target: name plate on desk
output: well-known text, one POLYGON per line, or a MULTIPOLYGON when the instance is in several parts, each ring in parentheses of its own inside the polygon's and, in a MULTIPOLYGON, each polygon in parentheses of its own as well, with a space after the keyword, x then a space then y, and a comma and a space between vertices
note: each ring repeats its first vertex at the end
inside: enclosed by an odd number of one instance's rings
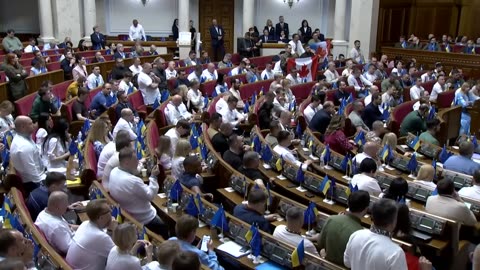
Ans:
POLYGON ((449 170, 443 170, 443 178, 451 180, 454 184, 456 189, 460 189, 463 187, 467 187, 472 186, 472 176, 456 172, 449 170))
POLYGON ((242 195, 246 195, 245 194, 248 184, 245 179, 245 178, 239 175, 232 175, 230 178, 230 187, 238 193, 242 195))
POLYGON ((421 185, 412 182, 408 182, 408 189, 407 196, 418 201, 425 203, 433 191, 421 185))
POLYGON ((441 235, 445 227, 446 223, 446 222, 447 221, 438 219, 432 216, 427 215, 423 213, 414 211, 410 211, 411 226, 415 229, 426 233, 432 235, 441 235))
POLYGON ((264 254, 268 254, 268 258, 273 261, 283 266, 291 266, 291 262, 290 258, 291 252, 285 247, 275 242, 274 242, 270 239, 265 239, 265 240, 262 247, 262 253, 264 254))

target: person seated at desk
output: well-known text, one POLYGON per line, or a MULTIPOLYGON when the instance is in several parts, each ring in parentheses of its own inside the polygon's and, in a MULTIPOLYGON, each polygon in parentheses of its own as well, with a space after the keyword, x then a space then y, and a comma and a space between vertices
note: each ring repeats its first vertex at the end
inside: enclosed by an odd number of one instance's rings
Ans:
POLYGON ((429 100, 432 102, 436 102, 439 94, 443 92, 448 90, 446 87, 446 80, 444 75, 439 75, 437 78, 437 83, 435 83, 430 94, 429 100))
POLYGON ((175 241, 170 240, 166 240, 159 245, 154 251, 155 257, 158 261, 153 261, 147 264, 146 270, 162 270, 171 269, 174 259, 176 254, 180 253, 181 251, 179 244, 175 241))
POLYGON ((474 184, 470 187, 464 187, 459 190, 458 194, 463 197, 466 197, 471 198, 476 200, 480 200, 480 170, 476 170, 473 175, 473 179, 472 184, 474 184))
POLYGON ((219 131, 219 129, 222 122, 222 115, 216 112, 214 113, 213 113, 209 120, 209 125, 207 130, 207 134, 208 134, 210 141, 219 131))
POLYGON ((37 188, 32 191, 27 199, 26 204, 30 214, 32 218, 32 220, 36 220, 38 214, 42 211, 47 207, 49 195, 55 191, 61 191, 65 188, 66 182, 66 176, 58 172, 49 172, 46 176, 45 181, 45 185, 41 185, 37 188))
POLYGON ((265 94, 265 102, 262 104, 257 113, 258 116, 259 126, 261 130, 266 129, 268 129, 272 120, 272 114, 274 107, 275 92, 270 91, 265 94))
POLYGON ((432 165, 428 164, 425 164, 420 167, 416 178, 413 182, 429 189, 433 191, 437 186, 433 181, 434 181, 435 175, 435 170, 432 165))
POLYGON ((305 118, 307 123, 309 123, 317 111, 321 110, 323 107, 323 103, 325 99, 325 94, 324 92, 320 92, 317 94, 312 95, 311 99, 311 103, 304 109, 303 114, 305 118))
POLYGON ((480 164, 472 160, 472 158, 474 151, 474 146, 471 142, 465 141, 460 144, 459 149, 459 154, 461 155, 456 155, 449 157, 443 165, 443 168, 449 170, 469 175, 473 175, 475 171, 480 169, 480 164))
POLYGON ((94 113, 95 117, 96 118, 106 111, 108 110, 107 103, 107 99, 110 98, 110 93, 112 90, 112 86, 110 83, 106 83, 101 91, 99 92, 94 96, 90 105, 90 110, 95 112, 94 113))
POLYGON ((331 120, 332 116, 335 112, 335 108, 333 102, 329 101, 326 101, 323 106, 323 109, 322 109, 315 113, 315 114, 312 118, 309 124, 309 128, 313 131, 316 131, 322 133, 320 134, 324 134, 331 120))
POLYGON ((66 261, 73 269, 104 269, 106 264, 108 255, 110 251, 115 245, 110 237, 105 231, 105 229, 112 231, 118 224, 111 215, 110 205, 108 204, 106 199, 98 199, 89 201, 86 207, 86 213, 88 217, 88 220, 83 222, 78 228, 66 255, 66 261))
POLYGON ((371 195, 378 196, 382 191, 377 181, 374 177, 377 170, 377 164, 374 159, 368 158, 364 158, 360 164, 359 169, 359 173, 353 176, 351 183, 352 186, 357 186, 359 190, 363 190, 367 191, 371 195))
POLYGON ((243 136, 240 136, 234 133, 228 139, 229 148, 222 156, 225 162, 234 168, 238 168, 241 167, 243 158, 244 151, 245 151, 249 150, 250 146, 243 145, 243 136))
POLYGON ((237 107, 238 99, 232 95, 228 97, 227 103, 227 107, 223 108, 222 109, 222 110, 218 112, 222 115, 222 119, 223 123, 230 123, 233 127, 237 127, 239 124, 245 120, 245 115, 237 110, 237 107))
POLYGON ((334 115, 331 120, 329 124, 325 133, 325 144, 329 145, 332 150, 342 155, 346 155, 348 153, 353 149, 353 145, 344 134, 343 130, 345 126, 345 117, 342 115, 334 115))
POLYGON ((183 162, 184 171, 178 180, 179 180, 181 184, 192 190, 195 194, 199 194, 203 197, 207 196, 213 199, 213 195, 210 193, 202 193, 200 188, 203 183, 203 179, 200 175, 202 172, 202 165, 200 159, 196 156, 186 156, 183 162))
POLYGON ((284 130, 279 132, 278 136, 278 140, 279 144, 274 147, 273 151, 277 153, 282 159, 292 163, 297 167, 301 167, 304 172, 313 161, 311 160, 307 160, 303 162, 303 163, 296 158, 293 153, 297 151, 293 150, 288 149, 292 143, 293 137, 291 133, 287 131, 284 130))
POLYGON ((54 101, 57 99, 53 96, 52 92, 53 86, 51 81, 43 81, 37 93, 38 93, 33 102, 31 111, 30 116, 33 122, 37 122, 40 114, 43 113, 48 113, 56 116, 60 116, 60 112, 61 102, 60 107, 56 105, 58 103, 54 101))
POLYGON ((247 201, 247 205, 242 203, 236 206, 233 211, 233 215, 243 221, 249 224, 257 224, 259 229, 267 233, 271 233, 270 226, 270 222, 277 220, 280 216, 276 213, 274 214, 264 215, 267 197, 263 189, 258 189, 254 187, 249 191, 247 201))
POLYGON ((363 160, 367 158, 369 158, 375 160, 378 164, 379 162, 377 155, 380 149, 380 144, 373 142, 367 141, 363 147, 363 151, 361 153, 357 153, 353 159, 354 160, 351 161, 356 162, 356 166, 359 167, 363 160))
POLYGON ((379 106, 381 105, 382 101, 382 97, 380 93, 377 92, 372 94, 372 102, 368 105, 365 108, 362 115, 362 119, 367 127, 372 130, 372 126, 375 121, 383 121, 383 113, 380 111, 379 106))
POLYGON ((66 254, 72 242, 73 237, 78 226, 69 224, 63 217, 69 207, 68 200, 68 195, 62 191, 55 191, 50 194, 47 207, 39 214, 35 221, 35 224, 55 250, 61 254, 66 254))
POLYGON ((243 156, 243 166, 242 166, 238 168, 238 172, 239 172, 244 175, 248 178, 254 180, 255 184, 264 189, 269 181, 261 172, 258 168, 260 164, 260 159, 257 152, 251 151, 247 151, 243 156))
POLYGON ((305 239, 302 235, 302 228, 304 224, 304 211, 297 207, 290 207, 286 213, 286 221, 287 225, 278 225, 275 229, 273 233, 273 237, 278 240, 296 247, 303 239, 304 243, 304 251, 312 254, 317 255, 318 253, 315 246, 312 242, 314 241, 316 242, 319 236, 318 234, 311 236, 312 237, 306 236, 305 239))
POLYGON ((386 129, 383 122, 381 121, 374 121, 372 125, 372 129, 366 133, 365 137, 367 142, 373 142, 379 144, 383 143, 382 142, 382 138, 386 132, 386 129))
POLYGON ((190 121, 192 118, 192 114, 188 112, 186 107, 184 103, 182 101, 182 96, 178 95, 175 95, 167 105, 165 111, 166 118, 169 125, 176 125, 176 123, 180 120, 185 120, 190 121))
POLYGON ((405 200, 406 195, 408 191, 408 184, 406 180, 404 178, 400 177, 395 177, 392 181, 390 185, 386 190, 384 193, 380 194, 379 198, 380 197, 390 199, 395 201, 398 202, 405 200))
POLYGON ((425 210, 428 213, 449 219, 457 221, 463 225, 470 226, 474 226, 477 222, 475 215, 470 211, 469 207, 465 205, 464 201, 463 201, 455 190, 454 183, 450 180, 446 179, 442 179, 437 183, 437 187, 438 195, 429 196, 426 203, 425 210))
POLYGON ((440 145, 439 141, 435 138, 435 136, 440 130, 440 122, 441 121, 436 118, 428 120, 427 119, 426 124, 427 130, 421 133, 419 137, 420 140, 428 143, 433 145, 440 146, 440 145))
POLYGON ((357 132, 365 132, 365 133, 369 131, 369 129, 363 121, 361 117, 362 114, 364 110, 364 106, 362 102, 360 101, 354 101, 353 105, 353 109, 349 115, 347 116, 350 120, 352 125, 355 127, 357 132))
POLYGON ((172 159, 171 173, 172 175, 175 179, 179 179, 183 174, 185 170, 183 164, 185 158, 191 154, 192 150, 191 144, 190 144, 189 140, 183 139, 179 139, 172 159))
POLYGON ((334 104, 335 106, 339 106, 342 102, 342 100, 346 100, 349 98, 350 94, 350 93, 345 91, 346 89, 346 85, 345 81, 341 81, 337 84, 339 84, 339 86, 337 90, 335 91, 334 104))
MULTIPOLYGON (((204 252, 197 247, 191 244, 196 240, 197 227, 199 229, 199 222, 197 218, 186 214, 179 217, 175 225, 175 231, 176 237, 172 237, 167 240, 174 241, 178 243, 182 251, 187 252, 192 252, 196 254, 200 260, 201 264, 212 270, 222 270, 224 269, 220 264, 214 251, 214 245, 211 239, 207 244, 208 251, 204 252)), ((175 269, 176 260, 175 258, 172 264, 172 269, 175 269)), ((194 268, 187 268, 190 269, 194 268)))
POLYGON ((339 265, 343 265, 343 258, 346 247, 350 237, 356 231, 364 229, 360 220, 364 217, 368 210, 370 202, 370 196, 368 192, 360 190, 350 194, 348 198, 348 210, 345 214, 333 215, 327 219, 323 227, 320 235, 318 244, 321 254, 325 253, 324 259, 339 265))
POLYGON ((417 135, 422 133, 427 130, 426 121, 426 117, 428 116, 430 109, 428 104, 422 104, 417 111, 411 111, 403 120, 400 126, 400 136, 406 136, 410 133, 417 135))
POLYGON ((228 140, 228 138, 232 135, 233 131, 233 126, 229 123, 222 123, 220 126, 219 132, 212 137, 212 145, 216 152, 219 152, 221 156, 229 149, 228 140))
MULTIPOLYGON (((105 166, 101 177, 102 181, 101 182, 104 188, 108 191, 109 189, 109 183, 110 175, 113 169, 119 166, 119 153, 122 149, 127 148, 133 148, 133 143, 136 138, 132 140, 127 130, 120 130, 115 138, 115 151, 111 157, 107 161, 105 166)), ((138 170, 140 171, 143 167, 142 162, 139 162, 138 170)))
POLYGON ((270 147, 274 147, 279 144, 278 143, 277 137, 278 139, 278 134, 281 130, 280 124, 278 120, 272 120, 270 123, 270 132, 265 136, 265 140, 269 145, 270 147))

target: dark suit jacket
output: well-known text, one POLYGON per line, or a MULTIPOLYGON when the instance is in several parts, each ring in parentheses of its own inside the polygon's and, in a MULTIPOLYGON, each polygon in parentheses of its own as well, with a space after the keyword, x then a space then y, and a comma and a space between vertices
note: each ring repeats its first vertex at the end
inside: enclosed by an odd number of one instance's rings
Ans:
POLYGON ((312 118, 309 124, 309 128, 322 134, 324 134, 331 120, 331 118, 330 114, 323 109, 315 113, 315 114, 312 118))
POLYGON ((323 41, 321 42, 325 41, 325 37, 324 34, 320 33, 318 37, 320 41, 323 41))
POLYGON ((267 43, 267 41, 272 41, 276 39, 270 37, 270 34, 269 36, 261 35, 259 38, 260 41, 261 39, 262 43, 267 43), (266 40, 266 36, 268 39, 269 40, 266 40))
POLYGON ((69 80, 73 78, 72 71, 75 65, 74 66, 70 66, 70 60, 67 58, 66 58, 62 60, 60 64, 61 64, 61 68, 63 69, 64 73, 64 78, 65 80, 69 80))
POLYGON ((408 48, 413 49, 420 49, 420 50, 422 49, 422 45, 421 43, 415 44, 412 43, 408 48))
POLYGON ((277 23, 275 27, 275 31, 276 37, 280 37, 280 34, 282 30, 283 30, 287 38, 289 37, 289 30, 288 23, 284 23, 283 25, 283 29, 280 24, 281 23, 277 23))
POLYGON ((104 35, 100 33, 92 33, 90 36, 92 44, 92 49, 95 50, 105 49, 106 43, 106 39, 104 35))
POLYGON ((301 33, 302 41, 302 43, 308 43, 308 42, 312 37, 312 31, 311 27, 308 26, 306 30, 306 32, 303 26, 298 29, 301 33))
POLYGON ((97 61, 99 60, 95 57, 93 58, 91 63, 98 63, 105 62, 105 60, 101 61, 97 61))
POLYGON ((224 38, 224 34, 225 34, 222 26, 218 25, 217 26, 221 35, 217 32, 215 26, 212 25, 210 28, 211 42, 212 46, 218 46, 223 45, 224 41, 223 36, 224 38), (219 41, 218 37, 221 36, 223 37, 219 41))
POLYGON ((434 48, 433 46, 433 50, 430 49, 430 43, 428 43, 424 46, 424 50, 432 51, 440 51, 440 47, 438 43, 435 43, 434 48))
POLYGON ((121 54, 119 54, 121 53, 117 51, 117 53, 116 51, 113 58, 115 59, 122 58, 124 59, 129 57, 128 54, 129 53, 124 52, 125 58, 123 58, 121 54))
POLYGON ((268 37, 270 40, 274 40, 276 37, 275 28, 273 25, 269 30, 267 25, 266 27, 265 25, 264 30, 268 30, 269 32, 268 37))
POLYGON ((250 57, 254 56, 254 52, 253 47, 254 47, 254 43, 251 39, 239 38, 238 39, 238 50, 239 54, 243 57, 250 57), (250 48, 251 50, 249 51, 246 49, 250 48))
MULTIPOLYGON (((394 47, 397 48, 403 48, 402 45, 402 43, 398 42, 394 44, 394 47)), ((409 48, 409 46, 408 42, 405 41, 405 48, 409 48)))
POLYGON ((260 129, 269 129, 270 127, 270 123, 272 119, 271 117, 273 108, 273 104, 269 104, 266 102, 264 102, 260 108, 257 113, 258 115, 258 120, 260 129))
POLYGON ((465 46, 462 51, 463 53, 468 54, 473 54, 472 51, 475 52, 475 47, 469 48, 467 47, 469 46, 465 46))
POLYGON ((362 119, 364 122, 369 128, 370 129, 372 129, 372 123, 378 120, 382 122, 383 118, 382 114, 378 107, 373 104, 373 102, 370 103, 370 104, 366 106, 362 115, 362 119))

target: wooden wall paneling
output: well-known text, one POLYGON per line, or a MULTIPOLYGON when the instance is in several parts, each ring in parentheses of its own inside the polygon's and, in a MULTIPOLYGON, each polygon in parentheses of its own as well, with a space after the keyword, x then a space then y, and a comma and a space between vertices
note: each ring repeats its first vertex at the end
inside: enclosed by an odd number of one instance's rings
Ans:
POLYGON ((479 17, 480 11, 480 3, 477 1, 476 5, 474 4, 462 6, 460 11, 459 20, 458 31, 458 35, 465 35, 475 40, 476 38, 480 37, 480 15, 479 17))
POLYGON ((218 24, 224 28, 224 40, 225 52, 233 53, 234 25, 234 19, 235 1, 229 0, 199 0, 199 30, 202 35, 202 49, 208 51, 211 58, 213 54, 211 47, 211 40, 209 30, 213 18, 217 19, 218 24))

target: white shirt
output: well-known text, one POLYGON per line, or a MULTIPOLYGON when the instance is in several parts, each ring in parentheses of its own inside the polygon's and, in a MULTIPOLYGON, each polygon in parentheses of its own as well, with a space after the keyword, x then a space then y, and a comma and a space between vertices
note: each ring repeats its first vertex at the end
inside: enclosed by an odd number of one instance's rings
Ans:
POLYGON ((191 83, 193 80, 197 80, 195 81, 200 82, 200 78, 196 75, 195 71, 192 71, 187 77, 187 78, 191 83))
POLYGON ((381 97, 382 97, 382 105, 385 104, 389 105, 389 107, 391 103, 394 99, 394 97, 387 92, 384 92, 381 97))
POLYGON ((271 69, 271 71, 267 71, 266 69, 262 71, 261 76, 261 80, 267 80, 274 79, 274 73, 271 69))
POLYGON ((342 76, 347 77, 351 75, 353 71, 353 69, 351 69, 345 68, 342 72, 342 76))
POLYGON ((79 227, 76 232, 67 254, 66 260, 73 269, 94 270, 104 269, 105 267, 108 255, 111 249, 115 246, 110 236, 105 233, 106 232, 90 221, 84 221, 79 227))
POLYGON ((107 264, 105 270, 116 270, 120 269, 137 270, 141 270, 142 268, 140 261, 138 258, 132 255, 128 252, 129 253, 120 252, 118 248, 119 247, 114 246, 111 250, 108 255, 107 264))
MULTIPOLYGON (((174 154, 175 154, 176 146, 178 142, 180 136, 177 131, 175 127, 174 127, 170 129, 165 133, 165 136, 169 137, 171 142, 171 153, 174 154)), ((173 164, 172 165, 173 167, 173 164)))
POLYGON ((128 132, 131 140, 134 140, 138 137, 133 129, 133 128, 132 124, 127 121, 123 118, 120 118, 114 128, 113 133, 113 137, 115 140, 117 133, 121 130, 129 131, 128 132))
POLYGON ((169 102, 166 107, 164 112, 168 123, 170 125, 176 125, 178 121, 182 119, 187 120, 191 119, 192 115, 192 114, 188 112, 186 107, 184 103, 182 102, 179 106, 175 106, 172 102, 169 102))
POLYGON ((182 175, 184 173, 184 169, 183 162, 185 159, 185 157, 176 157, 172 159, 172 163, 171 172, 174 179, 179 179, 182 175))
POLYGON ((111 157, 112 157, 116 150, 115 142, 111 141, 106 144, 102 150, 98 159, 97 168, 97 179, 102 178, 103 172, 104 174, 104 169, 107 163, 111 157))
POLYGON ((292 54, 295 53, 299 56, 303 54, 305 51, 305 50, 302 45, 301 41, 299 39, 296 43, 292 40, 287 44, 290 44, 292 48, 292 54))
POLYGON ((232 95, 238 99, 237 106, 237 108, 243 108, 245 105, 241 97, 240 91, 239 90, 235 90, 232 86, 229 90, 229 91, 232 95))
POLYGON ((315 255, 318 256, 318 253, 315 247, 312 242, 308 239, 304 238, 300 235, 288 232, 286 229, 286 225, 278 225, 275 229, 273 233, 274 238, 286 243, 290 244, 296 247, 302 241, 300 240, 304 240, 304 251, 315 255))
POLYGON ((194 106, 197 110, 203 109, 204 105, 204 99, 200 90, 189 89, 187 93, 187 97, 190 104, 194 106))
POLYGON ((466 197, 471 198, 476 200, 480 200, 480 186, 476 185, 474 185, 470 187, 464 187, 459 190, 458 194, 463 197, 466 197))
POLYGON ((245 74, 247 72, 246 68, 243 68, 241 71, 240 68, 242 67, 238 66, 234 68, 230 71, 230 76, 235 76, 241 74, 245 74))
POLYGON ((365 63, 364 57, 362 51, 360 49, 352 48, 350 52, 350 58, 352 58, 355 62, 360 63, 360 62, 365 63))
POLYGON ((364 78, 370 82, 373 83, 377 78, 375 74, 375 72, 372 74, 371 74, 367 72, 366 71, 363 75, 364 78))
POLYGON ((306 166, 295 157, 290 150, 278 144, 273 149, 279 156, 283 158, 283 160, 288 161, 295 164, 298 167, 302 167, 302 169, 304 172, 307 168, 307 166, 306 166))
POLYGON ((10 150, 11 163, 14 167, 16 171, 22 179, 23 183, 33 182, 38 183, 45 179, 46 175, 44 166, 41 160, 40 151, 36 144, 32 141, 31 136, 26 137, 21 134, 16 134, 13 139, 10 150))
POLYGON ((432 89, 429 100, 432 101, 436 101, 438 97, 438 94, 443 92, 444 90, 445 85, 442 87, 438 82, 436 83, 435 83, 432 89))
POLYGON ((290 80, 292 86, 297 84, 301 84, 302 83, 302 79, 298 73, 297 74, 296 78, 294 78, 290 73, 284 78, 290 80))
POLYGON ((204 80, 202 81, 206 82, 214 80, 217 80, 218 76, 218 74, 216 70, 215 69, 213 73, 211 73, 208 69, 204 69, 201 75, 201 79, 199 80, 204 80))
POLYGON ((104 85, 104 81, 102 76, 100 73, 97 77, 94 73, 91 73, 87 78, 87 85, 89 90, 96 89, 94 88, 100 87, 104 85))
POLYGON ((154 177, 149 177, 149 185, 144 184, 142 179, 118 167, 111 170, 109 181, 109 190, 110 194, 116 202, 118 202, 121 208, 132 215, 138 221, 143 224, 147 224, 155 218, 156 214, 156 210, 150 203, 154 198, 157 195, 159 187, 157 179, 154 177))
POLYGON ((355 161, 357 165, 357 168, 365 158, 369 158, 373 159, 372 157, 368 155, 364 152, 356 154, 354 158, 353 159, 354 163, 355 161))
POLYGON ((57 45, 55 45, 53 49, 51 46, 50 43, 45 43, 43 47, 43 51, 50 50, 54 50, 52 49, 58 50, 59 49, 57 45))
POLYGON ((371 103, 372 99, 372 95, 370 94, 368 95, 364 98, 365 107, 366 106, 371 103))
POLYGON ((24 52, 26 53, 30 53, 34 51, 40 51, 40 49, 36 46, 28 45, 24 48, 24 52))
POLYGON ((176 78, 177 76, 177 71, 175 69, 171 70, 167 68, 166 70, 165 68, 166 78, 167 80, 172 78, 176 78))
POLYGON ((64 147, 61 142, 57 137, 51 137, 46 144, 45 143, 42 150, 42 154, 44 158, 46 167, 48 172, 58 172, 65 173, 67 164, 66 160, 58 160, 54 161, 52 160, 65 154, 68 150, 66 149, 67 145, 64 147))
POLYGON ((140 72, 137 79, 137 80, 140 92, 141 91, 145 106, 146 105, 150 105, 154 103, 159 98, 160 94, 158 87, 155 88, 151 87, 151 86, 153 82, 150 76, 143 72, 140 72))
POLYGON ((140 65, 139 64, 137 68, 136 66, 132 64, 129 68, 129 69, 132 73, 133 76, 139 73, 143 70, 143 67, 140 65))
POLYGON ((372 84, 372 83, 368 81, 367 81, 361 74, 359 78, 362 83, 363 83, 363 87, 359 84, 358 80, 355 78, 353 74, 352 74, 348 76, 347 81, 349 86, 354 86, 355 90, 358 91, 359 91, 366 86, 371 86, 372 84))
POLYGON ((345 266, 354 270, 406 270, 407 268, 406 258, 404 252, 399 245, 395 244, 389 237, 374 233, 367 229, 363 229, 355 232, 349 238, 344 255, 344 262, 345 266))
POLYGON ((108 190, 109 188, 109 180, 111 172, 113 169, 119 166, 119 156, 118 152, 115 152, 110 158, 106 164, 104 169, 103 171, 102 180, 102 184, 104 188, 108 190))
POLYGON ((118 87, 119 87, 119 90, 128 93, 128 92, 131 86, 132 88, 133 86, 133 85, 130 81, 128 84, 123 80, 121 80, 118 87))
POLYGON ((339 75, 337 71, 335 69, 332 73, 332 71, 328 69, 324 72, 324 76, 326 77, 326 81, 329 83, 333 83, 337 82, 340 76, 339 75))
POLYGON ((246 117, 235 108, 232 110, 229 109, 228 106, 227 107, 220 112, 220 113, 222 116, 222 122, 225 123, 229 123, 234 126, 236 126, 246 117))
POLYGON ((318 107, 314 108, 311 108, 313 107, 309 105, 304 109, 303 114, 307 121, 309 123, 315 114, 317 112, 323 108, 324 107, 320 104, 318 107))
POLYGON ((410 89, 410 99, 413 100, 419 99, 423 94, 425 90, 422 86, 418 87, 415 85, 413 85, 410 89))
POLYGON ((357 186, 359 190, 363 190, 368 192, 371 195, 375 195, 375 196, 381 193, 382 192, 377 180, 367 175, 363 174, 355 174, 351 180, 352 186, 357 186))
POLYGON ((436 184, 431 181, 417 180, 412 181, 416 184, 420 185, 429 189, 434 190, 436 188, 436 184))
POLYGON ((138 39, 142 39, 146 40, 146 37, 144 29, 142 25, 138 23, 136 28, 133 24, 130 26, 129 33, 129 37, 131 41, 134 41, 138 39))
POLYGON ((428 82, 430 80, 430 76, 429 78, 428 73, 425 73, 420 76, 422 81, 422 83, 428 82))
POLYGON ((223 98, 219 98, 215 105, 215 109, 217 113, 222 114, 222 111, 227 110, 228 110, 228 105, 224 98, 222 97, 223 98))
POLYGON ((63 217, 59 217, 52 215, 45 210, 44 210, 39 213, 36 220, 35 224, 45 236, 47 240, 54 249, 61 254, 66 254, 72 242, 72 239, 75 233, 70 227, 67 221, 63 217))

